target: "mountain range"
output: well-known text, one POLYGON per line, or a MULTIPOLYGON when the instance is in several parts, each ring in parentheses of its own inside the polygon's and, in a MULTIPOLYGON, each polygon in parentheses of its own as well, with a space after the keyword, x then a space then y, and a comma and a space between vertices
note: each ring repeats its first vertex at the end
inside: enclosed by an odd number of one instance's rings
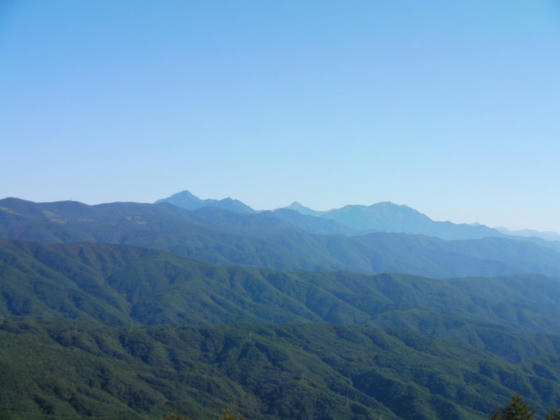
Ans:
POLYGON ((537 235, 494 230, 485 226, 433 221, 414 209, 389 203, 345 207, 324 212, 309 209, 297 203, 272 211, 256 211, 237 200, 202 200, 185 191, 155 203, 107 203, 93 206, 71 201, 36 203, 14 198, 0 199, 0 419, 78 418, 163 419, 173 412, 194 420, 216 418, 226 407, 250 419, 357 419, 483 420, 517 392, 527 399, 540 417, 560 405, 560 245, 537 235))
POLYGON ((174 194, 167 198, 156 201, 156 203, 162 203, 164 202, 172 204, 176 206, 190 210, 195 210, 204 207, 215 207, 237 212, 242 213, 252 213, 256 212, 252 208, 238 200, 230 198, 220 199, 222 200, 210 199, 201 199, 186 190, 181 192, 174 194))
MULTIPOLYGON (((398 205, 391 202, 382 202, 370 205, 348 205, 341 208, 324 211, 318 211, 304 206, 298 202, 294 202, 287 207, 271 211, 282 217, 296 219, 289 210, 308 217, 307 219, 300 219, 301 227, 313 233, 357 235, 378 232, 385 232, 419 234, 451 240, 470 239, 476 239, 494 236, 503 236, 533 238, 537 238, 549 241, 560 241, 560 234, 527 229, 523 230, 510 230, 502 227, 498 228, 492 228, 477 223, 463 224, 458 224, 446 221, 434 221, 424 214, 414 209, 404 205, 398 205), (320 223, 319 219, 332 222, 320 223)), ((186 190, 155 202, 157 203, 167 202, 189 210, 194 210, 204 207, 215 207, 239 213, 253 213, 258 212, 239 200, 228 198, 220 200, 211 199, 201 200, 186 190)))
POLYGON ((327 229, 332 221, 299 214, 288 210, 247 214, 234 212, 213 207, 205 207, 192 211, 168 204, 112 203, 90 206, 76 202, 35 203, 16 199, 0 199, 0 236, 9 239, 40 241, 52 243, 93 242, 141 246, 166 250, 178 255, 214 263, 259 266, 285 270, 341 270, 365 273, 395 272, 434 277, 485 276, 531 273, 560 276, 560 262, 557 249, 522 238, 516 239, 503 236, 464 240, 447 240, 421 235, 380 232, 354 236, 349 235, 309 233, 327 229))
POLYGON ((203 420, 234 401, 251 418, 371 419, 379 416, 390 419, 482 419, 512 393, 521 392, 543 413, 560 400, 559 280, 538 276, 438 280, 398 275, 365 276, 348 273, 284 273, 261 268, 220 267, 149 249, 105 244, 47 244, 2 240, 0 244, 0 380, 1 418, 39 418, 53 414, 76 418, 161 418, 171 411, 178 411, 203 420))
POLYGON ((396 274, 364 275, 349 273, 280 272, 264 268, 213 265, 150 249, 108 244, 62 244, 50 245, 32 242, 0 240, 0 315, 33 316, 93 319, 113 325, 132 323, 151 325, 171 323, 206 324, 241 322, 325 322, 344 325, 375 323, 377 319, 388 319, 395 313, 408 312, 414 317, 437 319, 443 317, 468 320, 503 326, 520 331, 560 334, 560 325, 556 322, 560 317, 560 280, 532 274, 490 278, 433 279, 396 274))

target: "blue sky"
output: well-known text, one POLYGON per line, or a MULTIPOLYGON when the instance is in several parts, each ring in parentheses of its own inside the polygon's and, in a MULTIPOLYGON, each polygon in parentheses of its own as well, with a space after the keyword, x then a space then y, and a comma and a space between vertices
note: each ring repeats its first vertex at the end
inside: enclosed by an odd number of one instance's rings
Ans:
POLYGON ((0 168, 0 196, 15 196, 36 201, 71 199, 92 203, 115 201, 153 201, 185 188, 202 198, 234 196, 256 208, 276 208, 296 200, 320 210, 352 203, 368 204, 387 200, 412 206, 436 219, 560 231, 560 164, 560 3, 556 0, 436 1, 432 0, 342 1, 28 1, 2 0, 0 6, 0 141, 3 153, 0 168))

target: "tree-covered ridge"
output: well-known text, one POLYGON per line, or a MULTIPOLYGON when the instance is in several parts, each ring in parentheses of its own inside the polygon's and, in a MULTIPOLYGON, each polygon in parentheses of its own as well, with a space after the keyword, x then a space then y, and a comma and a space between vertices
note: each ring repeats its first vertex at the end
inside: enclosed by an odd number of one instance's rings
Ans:
MULTIPOLYGON (((203 324, 241 322, 327 322, 337 324, 375 324, 390 327, 410 328, 438 336, 450 336, 449 331, 461 331, 459 339, 476 333, 469 330, 469 322, 484 323, 530 332, 560 333, 560 328, 557 321, 560 317, 560 280, 538 276, 520 276, 493 278, 432 279, 402 275, 365 275, 346 273, 280 272, 266 269, 235 266, 219 266, 182 258, 160 251, 116 245, 92 244, 49 245, 36 243, 0 240, 0 314, 49 318, 79 318, 99 321, 109 324, 138 323, 142 324, 189 323, 203 324)), ((469 336, 468 341, 481 339, 469 336)))
POLYGON ((465 276, 493 276, 524 273, 538 273, 560 277, 560 260, 552 245, 546 246, 526 240, 517 240, 506 238, 486 238, 473 240, 449 241, 431 237, 398 233, 373 233, 362 236, 311 234, 304 228, 312 224, 315 233, 323 232, 329 220, 318 219, 320 224, 300 220, 295 222, 293 217, 280 217, 274 212, 244 214, 208 207, 190 211, 167 204, 113 203, 91 206, 75 202, 35 203, 14 199, 0 200, 0 237, 4 238, 58 243, 79 242, 96 242, 131 245, 167 250, 177 255, 220 264, 241 264, 282 270, 345 271, 368 273, 392 272, 413 274, 439 278, 465 276))
POLYGON ((252 324, 200 327, 184 326, 134 327, 109 327, 76 321, 47 322, 7 320, 0 324, 0 364, 1 368, 0 417, 8 419, 46 418, 46 414, 78 418, 100 416, 104 418, 162 418, 173 412, 195 419, 215 418, 233 403, 247 419, 371 419, 380 416, 385 419, 483 419, 508 400, 513 393, 522 393, 541 414, 550 410, 560 401, 560 382, 554 373, 560 368, 557 354, 543 347, 541 357, 515 364, 484 351, 463 348, 410 331, 311 324, 272 325, 268 324, 252 324))
MULTIPOLYGON (((513 393, 521 393, 541 417, 560 404, 560 326, 560 281, 556 278, 534 275, 440 279, 394 274, 365 275, 346 272, 278 271, 267 268, 214 264, 181 257, 162 250, 99 243, 43 243, 2 239, 0 249, 0 418, 163 418, 173 412, 193 420, 216 418, 234 403, 247 419, 371 419, 380 415, 385 419, 482 419, 506 403, 513 393)), ((477 253, 492 253, 484 240, 477 253)), ((354 238, 367 243, 367 237, 354 238)))

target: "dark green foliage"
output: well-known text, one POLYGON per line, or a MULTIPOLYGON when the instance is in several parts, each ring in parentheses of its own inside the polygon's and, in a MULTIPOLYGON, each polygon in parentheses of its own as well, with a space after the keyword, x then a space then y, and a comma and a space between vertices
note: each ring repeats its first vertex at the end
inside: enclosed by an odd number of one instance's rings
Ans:
MULTIPOLYGON (((216 418, 235 402, 240 416, 250 419, 372 419, 483 419, 508 396, 520 392, 541 416, 559 404, 560 396, 560 334, 560 281, 538 275, 440 280, 396 274, 365 275, 342 272, 280 272, 265 268, 211 265, 152 249, 92 243, 51 245, 0 239, 0 419, 63 418, 163 418, 171 412, 194 420, 216 418)), ((521 266, 529 271, 554 273, 560 266, 556 253, 524 242, 496 238, 449 242, 419 236, 378 234, 352 238, 310 235, 269 214, 241 215, 214 208, 189 212, 167 205, 122 204, 93 206, 71 203, 38 204, 6 199, 0 205, 0 232, 18 237, 35 237, 52 242, 79 240, 142 244, 222 263, 233 261, 272 267, 322 269, 358 267, 364 271, 391 270, 432 273, 436 275, 517 272, 521 266)))
POLYGON ((487 279, 472 278, 448 280, 437 280, 399 275, 384 275, 370 276, 345 273, 283 273, 265 269, 217 266, 181 258, 158 251, 129 247, 97 244, 47 245, 25 242, 0 240, 0 315, 30 316, 48 318, 75 318, 95 320, 108 324, 136 323, 149 324, 179 323, 268 322, 328 322, 338 324, 359 324, 374 323, 381 326, 413 329, 466 344, 500 350, 506 348, 512 361, 517 357, 515 346, 503 346, 500 340, 509 340, 509 333, 501 331, 496 334, 492 326, 472 328, 472 322, 498 324, 525 331, 559 333, 560 302, 560 284, 559 280, 536 276, 522 276, 487 279))
POLYGON ((224 413, 220 416, 219 420, 246 420, 245 418, 237 415, 236 412, 236 408, 232 408, 234 409, 228 409, 224 410, 224 413))
POLYGON ((491 420, 534 420, 535 410, 528 405, 519 394, 515 394, 512 398, 508 405, 502 409, 498 410, 493 416, 492 414, 491 420))
POLYGON ((190 420, 190 419, 186 417, 179 414, 173 413, 169 415, 164 419, 167 420, 190 420))
MULTIPOLYGON (((110 327, 70 321, 43 322, 29 321, 4 321, 0 326, 0 418, 38 418, 49 413, 76 418, 91 416, 116 418, 163 418, 172 412, 194 419, 216 418, 233 404, 237 405, 236 413, 249 419, 303 419, 307 418, 340 419, 372 419, 379 415, 385 419, 483 419, 509 395, 522 389, 530 402, 544 412, 560 397, 560 381, 542 376, 527 363, 516 365, 484 351, 463 348, 409 331, 385 331, 370 327, 344 327, 328 325, 276 325, 254 324, 204 327, 110 327)), ((559 362, 548 362, 543 349, 541 363, 558 372, 559 362)))
POLYGON ((560 410, 553 410, 547 415, 546 420, 560 420, 560 410))

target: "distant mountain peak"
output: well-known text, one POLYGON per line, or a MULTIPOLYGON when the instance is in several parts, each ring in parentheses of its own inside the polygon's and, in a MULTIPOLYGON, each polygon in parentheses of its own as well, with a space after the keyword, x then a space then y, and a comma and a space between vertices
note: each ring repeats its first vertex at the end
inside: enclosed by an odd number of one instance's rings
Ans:
POLYGON ((402 206, 391 201, 381 201, 379 202, 371 204, 370 207, 375 206, 400 206, 398 207, 402 206))
POLYGON ((389 201, 381 201, 383 202, 378 202, 373 204, 368 207, 371 208, 383 208, 399 210, 404 210, 416 213, 422 214, 422 213, 415 209, 411 207, 404 204, 399 204, 389 201))
POLYGON ((302 205, 302 204, 296 201, 294 201, 288 206, 284 208, 291 210, 296 211, 301 214, 308 215, 318 215, 322 213, 322 212, 317 211, 302 205))
POLYGON ((202 201, 201 199, 200 199, 189 191, 188 190, 184 190, 184 191, 179 192, 172 195, 167 198, 156 201, 156 203, 163 202, 171 202, 171 200, 175 201, 176 202, 183 202, 198 203, 202 201))
POLYGON ((239 200, 228 197, 220 200, 214 199, 201 199, 196 196, 186 189, 169 197, 156 201, 156 204, 161 203, 168 203, 190 210, 195 210, 204 207, 215 207, 239 213, 253 213, 256 211, 239 200))
POLYGON ((187 190, 184 190, 182 191, 174 194, 170 197, 185 197, 199 199, 199 198, 187 190))
POLYGON ((295 201, 285 208, 296 210, 297 209, 301 209, 310 210, 297 201, 295 201))

